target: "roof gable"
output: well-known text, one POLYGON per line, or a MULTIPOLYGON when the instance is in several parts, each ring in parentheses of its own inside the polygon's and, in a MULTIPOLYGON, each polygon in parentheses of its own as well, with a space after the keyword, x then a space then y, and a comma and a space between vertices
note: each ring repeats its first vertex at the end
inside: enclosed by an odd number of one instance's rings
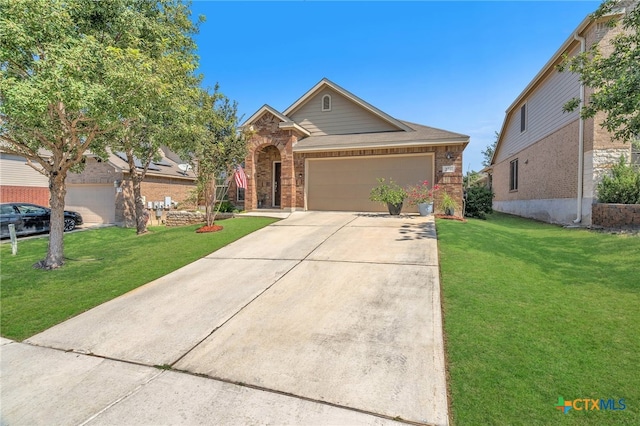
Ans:
POLYGON ((338 134, 342 131, 346 134, 353 133, 364 133, 372 131, 413 131, 410 127, 380 110, 329 80, 324 78, 284 111, 284 115, 293 119, 302 125, 319 129, 317 133, 312 131, 312 134, 338 134), (344 110, 348 110, 352 117, 356 118, 352 125, 334 129, 326 124, 332 119, 341 115, 336 111, 328 111, 324 111, 326 118, 310 113, 312 111, 321 113, 322 99, 326 94, 331 96, 332 105, 338 100, 344 110), (364 124, 363 129, 359 127, 364 124))
POLYGON ((292 122, 292 120, 287 117, 270 106, 265 104, 242 124, 241 127, 244 127, 253 123, 259 119, 262 115, 266 113, 270 113, 278 119, 283 122, 292 122))
POLYGON ((309 131, 278 111, 266 104, 255 113, 239 127, 243 128, 251 125, 256 122, 266 114, 270 114, 278 120, 279 120, 278 127, 281 129, 294 130, 305 136, 309 136, 310 132, 309 131))

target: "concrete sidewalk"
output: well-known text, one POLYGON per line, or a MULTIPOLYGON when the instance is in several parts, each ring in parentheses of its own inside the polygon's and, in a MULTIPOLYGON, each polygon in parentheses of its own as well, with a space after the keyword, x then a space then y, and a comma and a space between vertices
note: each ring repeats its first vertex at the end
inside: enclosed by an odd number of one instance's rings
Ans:
POLYGON ((392 217, 374 214, 295 212, 286 219, 258 231, 183 268, 22 342, 1 341, 1 424, 385 424, 400 421, 429 424, 448 424, 436 238, 433 219, 414 216, 392 217))

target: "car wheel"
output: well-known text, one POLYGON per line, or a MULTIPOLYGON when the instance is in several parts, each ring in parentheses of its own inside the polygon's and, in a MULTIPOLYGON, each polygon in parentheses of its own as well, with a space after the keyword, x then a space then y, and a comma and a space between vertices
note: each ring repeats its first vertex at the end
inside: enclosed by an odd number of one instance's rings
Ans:
POLYGON ((76 226, 75 221, 72 219, 67 218, 65 219, 64 220, 64 231, 67 232, 72 231, 76 226))

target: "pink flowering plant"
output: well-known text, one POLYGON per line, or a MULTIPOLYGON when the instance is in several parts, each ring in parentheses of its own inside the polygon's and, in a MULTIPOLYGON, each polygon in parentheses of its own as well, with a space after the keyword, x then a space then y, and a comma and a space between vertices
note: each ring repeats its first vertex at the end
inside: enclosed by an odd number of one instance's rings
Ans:
POLYGON ((425 180, 419 184, 415 185, 408 186, 406 189, 408 202, 412 205, 423 204, 427 204, 433 202, 434 198, 434 193, 439 189, 438 185, 434 185, 432 189, 429 185, 429 182, 425 180))

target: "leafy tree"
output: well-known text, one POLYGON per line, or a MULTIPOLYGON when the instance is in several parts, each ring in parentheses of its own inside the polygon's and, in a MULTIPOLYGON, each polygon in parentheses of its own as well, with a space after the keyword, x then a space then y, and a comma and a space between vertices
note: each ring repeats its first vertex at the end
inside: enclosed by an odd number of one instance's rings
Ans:
POLYGON ((463 188, 467 188, 480 185, 480 180, 482 177, 480 173, 476 171, 472 170, 467 172, 465 176, 463 178, 463 188))
POLYGON ((195 127, 192 136, 182 148, 182 157, 187 158, 192 158, 193 166, 196 172, 198 190, 204 199, 207 224, 209 227, 213 224, 227 194, 229 181, 233 178, 237 166, 244 162, 247 151, 246 143, 247 135, 238 130, 237 104, 221 94, 216 86, 212 94, 207 90, 200 91, 195 107, 196 118, 195 127))
POLYGON ((0 0, 0 140, 5 151, 25 157, 29 165, 49 179, 51 215, 51 228, 47 258, 35 265, 45 268, 55 268, 63 264, 63 215, 66 190, 65 181, 68 171, 81 169, 84 154, 88 150, 104 156, 107 140, 104 136, 118 125, 111 112, 115 104, 123 99, 114 98, 104 83, 104 62, 106 46, 99 37, 100 32, 93 28, 83 8, 89 3, 96 3, 94 9, 107 8, 107 4, 99 5, 95 2, 63 2, 44 0, 0 0))
POLYGON ((136 48, 111 48, 110 52, 114 60, 109 62, 112 67, 109 84, 116 91, 131 94, 126 104, 121 105, 122 129, 114 138, 111 144, 111 149, 124 153, 128 164, 128 170, 132 185, 137 234, 145 233, 148 218, 141 194, 141 184, 145 177, 152 161, 157 161, 161 155, 161 146, 174 147, 190 130, 188 120, 189 100, 195 92, 200 79, 192 74, 197 66, 197 58, 194 53, 196 45, 191 37, 197 28, 188 17, 186 6, 180 3, 163 5, 163 13, 156 19, 149 23, 147 31, 153 33, 153 43, 146 43, 154 48, 143 51, 136 48))
MULTIPOLYGON (((623 31, 612 39, 612 53, 606 56, 600 50, 598 44, 593 45, 585 52, 572 57, 565 56, 564 61, 558 68, 561 72, 567 70, 578 73, 581 82, 596 90, 586 101, 580 113, 583 118, 592 118, 600 111, 607 113, 601 126, 612 133, 614 139, 627 142, 640 134, 640 62, 640 8, 637 1, 620 2, 615 0, 605 0, 591 17, 595 19, 604 17, 622 6, 626 6, 626 11, 621 20, 611 19, 607 22, 610 26, 621 25, 623 31)), ((575 98, 566 103, 563 108, 566 111, 573 111, 580 106, 580 100, 575 98)))
POLYGON ((482 162, 482 166, 486 167, 490 166, 499 138, 499 134, 496 130, 495 135, 495 140, 482 151, 481 152, 484 158, 482 162))
MULTIPOLYGON (((0 0, 0 140, 5 151, 25 157, 29 165, 49 179, 51 215, 51 227, 47 257, 34 266, 55 269, 64 263, 63 236, 63 216, 67 172, 82 170, 84 155, 88 150, 103 158, 116 132, 129 122, 137 121, 138 117, 127 114, 131 103, 145 95, 145 91, 132 84, 123 87, 115 84, 123 70, 132 66, 131 61, 139 60, 137 71, 151 71, 144 67, 154 62, 145 59, 161 57, 173 41, 164 37, 167 33, 166 27, 174 21, 183 23, 188 19, 184 5, 179 0, 114 0, 107 2, 88 0, 0 0)), ((125 76, 135 81, 136 74, 125 76)))

